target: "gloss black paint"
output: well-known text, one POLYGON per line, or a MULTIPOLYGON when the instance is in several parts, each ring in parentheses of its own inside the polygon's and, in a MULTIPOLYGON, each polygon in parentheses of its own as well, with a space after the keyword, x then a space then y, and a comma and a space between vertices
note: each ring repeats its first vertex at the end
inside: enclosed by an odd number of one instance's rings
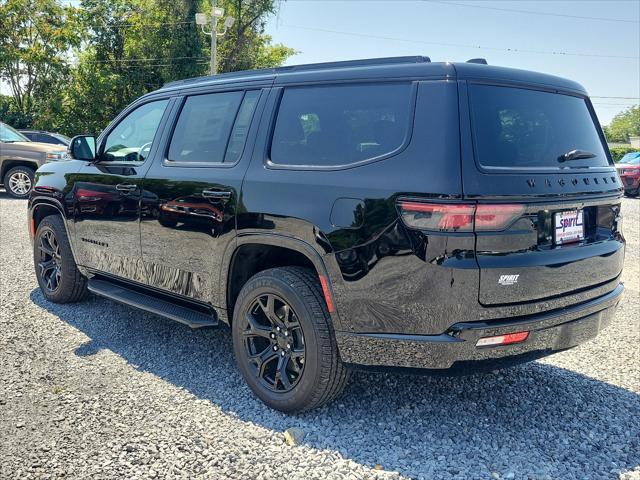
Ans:
POLYGON ((507 333, 522 325, 555 327, 563 342, 550 341, 549 333, 538 333, 530 343, 509 351, 513 354, 566 349, 586 339, 575 320, 593 335, 609 322, 622 290, 619 282, 624 254, 624 238, 617 228, 622 188, 613 166, 566 171, 520 172, 497 176, 482 170, 475 161, 469 117, 467 83, 475 82, 554 91, 586 98, 586 91, 575 82, 536 73, 472 64, 419 63, 370 67, 290 69, 172 84, 140 99, 125 110, 98 138, 98 147, 119 119, 138 104, 155 99, 170 99, 148 158, 143 163, 123 165, 72 161, 47 164, 37 171, 36 186, 29 203, 30 218, 55 210, 63 214, 77 263, 87 275, 103 274, 168 294, 214 307, 222 320, 228 321, 229 274, 236 250, 246 244, 278 245, 303 254, 328 281, 336 309, 332 316, 342 359, 357 365, 448 368, 457 362, 493 358, 487 351, 477 353, 471 341, 487 334, 507 333), (413 123, 403 146, 392 155, 355 165, 335 168, 285 167, 272 164, 269 155, 270 140, 282 90, 290 86, 351 83, 406 81, 413 83, 413 123), (233 165, 176 165, 167 160, 168 141, 185 95, 247 89, 261 92, 242 157, 233 165), (505 231, 493 234, 424 232, 408 229, 399 219, 396 203, 399 198, 452 202, 504 202, 525 204, 525 214, 505 231), (589 225, 584 244, 554 247, 547 235, 552 211, 583 208, 589 225), (503 274, 520 274, 519 284, 508 290, 496 281, 503 274), (212 199, 202 196, 205 190, 229 193, 227 198, 212 199), (135 186, 129 192, 116 189, 122 183, 135 186))

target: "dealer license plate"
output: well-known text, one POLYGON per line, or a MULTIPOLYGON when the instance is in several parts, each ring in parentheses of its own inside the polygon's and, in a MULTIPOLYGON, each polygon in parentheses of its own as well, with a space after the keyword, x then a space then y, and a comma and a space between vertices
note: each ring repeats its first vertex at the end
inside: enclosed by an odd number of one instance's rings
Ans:
POLYGON ((572 211, 555 212, 555 244, 564 244, 583 240, 584 236, 583 210, 572 210, 572 211))

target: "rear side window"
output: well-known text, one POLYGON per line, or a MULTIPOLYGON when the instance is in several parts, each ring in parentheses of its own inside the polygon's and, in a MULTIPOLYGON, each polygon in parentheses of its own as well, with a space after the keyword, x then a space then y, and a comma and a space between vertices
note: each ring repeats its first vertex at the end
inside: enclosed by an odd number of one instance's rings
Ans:
POLYGON ((179 162, 196 162, 219 163, 227 161, 236 161, 242 150, 257 97, 253 96, 255 92, 247 92, 248 100, 244 103, 245 92, 239 91, 190 96, 186 99, 175 127, 168 153, 168 160, 179 162), (230 140, 232 129, 235 133, 230 140), (228 144, 232 150, 227 150, 228 144))
POLYGON ((283 93, 278 113, 271 146, 271 162, 280 165, 303 166, 337 166, 355 163, 389 154, 399 149, 404 143, 410 127, 412 88, 410 83, 398 84, 384 84, 296 87, 286 89, 283 93))
POLYGON ((483 85, 470 85, 470 94, 473 132, 477 158, 480 164, 487 167, 527 169, 568 167, 600 167, 608 165, 608 160, 596 127, 585 100, 580 98, 567 95, 518 88, 483 85), (582 150, 594 154, 592 158, 575 159, 564 162, 559 161, 560 157, 573 150, 582 150))

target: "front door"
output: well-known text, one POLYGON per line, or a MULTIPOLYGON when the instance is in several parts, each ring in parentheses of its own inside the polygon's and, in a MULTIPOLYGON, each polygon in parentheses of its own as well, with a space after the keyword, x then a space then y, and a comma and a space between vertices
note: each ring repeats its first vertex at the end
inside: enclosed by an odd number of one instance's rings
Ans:
POLYGON ((251 146, 246 139, 256 137, 249 130, 257 128, 253 120, 260 105, 261 89, 196 94, 182 98, 172 136, 163 148, 165 155, 155 160, 144 180, 141 217, 142 255, 150 286, 216 306, 220 306, 218 283, 223 252, 235 238, 235 215, 239 206, 242 181, 249 163, 251 146))
POLYGON ((156 150, 155 139, 168 109, 169 99, 162 99, 141 104, 132 108, 107 132, 99 140, 97 161, 86 164, 74 177, 72 194, 73 199, 77 263, 88 268, 138 282, 147 282, 141 259, 139 222, 140 200, 143 195, 142 180, 156 150))

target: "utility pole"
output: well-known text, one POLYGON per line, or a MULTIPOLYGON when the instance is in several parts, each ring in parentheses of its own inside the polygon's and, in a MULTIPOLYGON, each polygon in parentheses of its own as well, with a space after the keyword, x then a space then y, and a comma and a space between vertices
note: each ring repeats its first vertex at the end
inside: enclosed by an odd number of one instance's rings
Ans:
POLYGON ((210 74, 214 76, 217 72, 217 36, 224 36, 229 28, 234 24, 235 20, 233 17, 229 16, 225 19, 223 32, 217 32, 217 20, 224 16, 224 9, 220 7, 217 7, 217 0, 212 0, 211 14, 199 13, 195 15, 196 24, 201 26, 202 32, 206 35, 211 36, 210 74), (205 29, 205 24, 210 24, 211 31, 207 32, 205 29))
POLYGON ((212 0, 211 21, 211 47, 210 70, 210 75, 215 75, 217 72, 217 60, 216 56, 217 52, 217 25, 216 6, 217 0, 212 0))

